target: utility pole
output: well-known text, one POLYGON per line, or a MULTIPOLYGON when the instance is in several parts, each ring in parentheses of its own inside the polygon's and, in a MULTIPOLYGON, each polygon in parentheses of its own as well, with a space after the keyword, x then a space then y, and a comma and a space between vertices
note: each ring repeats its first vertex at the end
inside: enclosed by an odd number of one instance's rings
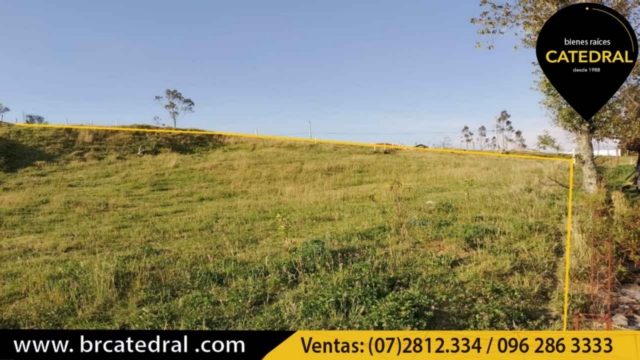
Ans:
POLYGON ((309 139, 313 139, 312 136, 312 134, 311 121, 309 121, 309 139))

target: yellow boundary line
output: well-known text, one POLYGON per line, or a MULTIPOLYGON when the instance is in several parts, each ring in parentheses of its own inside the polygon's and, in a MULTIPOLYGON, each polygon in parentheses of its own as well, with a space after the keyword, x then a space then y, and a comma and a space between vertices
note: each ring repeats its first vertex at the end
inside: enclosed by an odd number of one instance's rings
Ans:
POLYGON ((567 220, 567 233, 565 267, 564 294, 564 307, 563 330, 567 332, 568 321, 570 262, 570 257, 572 229, 572 217, 574 170, 574 163, 573 159, 553 157, 547 157, 531 155, 509 154, 475 151, 469 151, 449 149, 427 148, 417 148, 408 146, 388 145, 380 145, 372 143, 353 142, 347 141, 323 140, 265 135, 259 135, 211 131, 185 130, 157 129, 145 129, 125 127, 114 127, 70 125, 28 124, 14 124, 20 127, 66 129, 94 130, 139 132, 183 134, 212 135, 247 138, 312 143, 366 147, 379 147, 383 146, 390 149, 398 149, 442 153, 485 156, 523 159, 549 161, 554 161, 570 163, 570 175, 568 209, 567 220))
POLYGON ((570 162, 570 167, 569 196, 568 203, 567 228, 567 235, 565 255, 565 273, 564 296, 564 307, 563 326, 563 330, 567 332, 568 320, 569 296, 570 263, 571 254, 570 252, 571 248, 572 226, 572 218, 573 210, 572 212, 573 200, 573 188, 575 167, 574 162, 570 162))

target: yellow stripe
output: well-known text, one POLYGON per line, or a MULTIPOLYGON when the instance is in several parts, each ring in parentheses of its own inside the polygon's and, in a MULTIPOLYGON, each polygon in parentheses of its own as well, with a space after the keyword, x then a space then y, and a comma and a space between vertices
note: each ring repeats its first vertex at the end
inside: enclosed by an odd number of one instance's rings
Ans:
POLYGON ((569 193, 567 223, 567 232, 565 269, 564 292, 564 319, 563 330, 567 331, 568 324, 569 296, 569 292, 570 268, 572 228, 572 214, 573 194, 574 172, 575 165, 574 165, 573 160, 570 165, 569 193))

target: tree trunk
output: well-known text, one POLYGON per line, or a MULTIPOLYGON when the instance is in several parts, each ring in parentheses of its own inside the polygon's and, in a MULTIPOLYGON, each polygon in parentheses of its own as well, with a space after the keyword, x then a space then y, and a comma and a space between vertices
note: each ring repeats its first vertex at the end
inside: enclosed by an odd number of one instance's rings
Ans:
POLYGON ((640 150, 638 153, 638 158, 636 168, 637 173, 638 171, 638 175, 636 179, 636 185, 640 190, 640 150))
POLYGON ((580 159, 580 163, 583 174, 583 179, 582 188, 586 193, 591 194, 597 192, 597 183, 598 177, 593 150, 592 135, 587 132, 577 132, 576 137, 580 159))

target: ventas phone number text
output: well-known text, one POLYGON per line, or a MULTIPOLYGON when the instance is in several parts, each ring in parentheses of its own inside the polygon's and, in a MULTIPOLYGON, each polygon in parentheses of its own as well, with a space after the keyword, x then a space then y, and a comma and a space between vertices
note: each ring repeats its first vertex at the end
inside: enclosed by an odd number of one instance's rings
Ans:
POLYGON ((611 338, 586 337, 532 338, 503 337, 475 338, 457 337, 447 338, 439 338, 377 337, 369 338, 368 347, 370 355, 383 354, 394 354, 398 356, 405 354, 419 354, 423 353, 432 354, 467 354, 514 353, 524 354, 531 353, 546 354, 559 353, 607 354, 613 352, 613 342, 611 338))

